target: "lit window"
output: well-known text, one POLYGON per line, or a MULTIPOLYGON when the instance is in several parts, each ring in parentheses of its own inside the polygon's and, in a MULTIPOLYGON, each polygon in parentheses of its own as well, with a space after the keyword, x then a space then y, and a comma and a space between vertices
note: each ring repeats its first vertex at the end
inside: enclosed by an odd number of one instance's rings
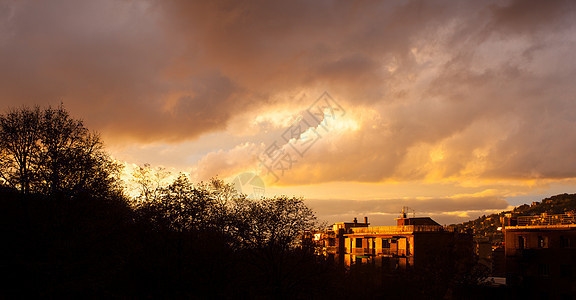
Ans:
POLYGON ((538 248, 548 248, 548 237, 538 236, 538 248))

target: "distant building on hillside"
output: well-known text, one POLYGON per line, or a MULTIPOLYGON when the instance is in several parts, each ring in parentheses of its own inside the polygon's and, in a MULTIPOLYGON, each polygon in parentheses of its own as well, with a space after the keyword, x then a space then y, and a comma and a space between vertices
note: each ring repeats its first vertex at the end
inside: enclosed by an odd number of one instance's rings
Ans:
POLYGON ((517 297, 535 297, 541 299, 575 299, 576 291, 576 216, 573 212, 557 215, 543 214, 539 216, 516 217, 504 228, 505 236, 505 252, 507 281, 517 297))
POLYGON ((423 265, 428 261, 437 257, 450 255, 450 253, 463 253, 471 257, 473 252, 472 235, 459 233, 447 230, 429 217, 409 218, 404 212, 397 220, 397 226, 380 226, 370 227, 366 217, 363 223, 358 223, 356 219, 352 222, 343 222, 334 224, 331 230, 317 234, 315 238, 320 245, 325 255, 346 266, 359 263, 367 263, 394 269, 407 269, 423 265))

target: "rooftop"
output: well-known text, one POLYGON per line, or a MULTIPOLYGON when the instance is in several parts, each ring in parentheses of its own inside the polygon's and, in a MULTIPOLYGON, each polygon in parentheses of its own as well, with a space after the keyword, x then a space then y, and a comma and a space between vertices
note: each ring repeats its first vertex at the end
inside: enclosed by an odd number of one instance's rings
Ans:
POLYGON ((408 233, 408 234, 416 232, 435 232, 444 231, 444 227, 433 225, 406 225, 402 226, 385 226, 363 227, 359 227, 351 228, 353 234, 391 234, 408 233))
POLYGON ((576 216, 573 212, 563 213, 565 214, 549 215, 545 213, 538 216, 519 216, 517 220, 517 226, 537 226, 542 225, 546 226, 553 225, 565 225, 576 224, 576 216))

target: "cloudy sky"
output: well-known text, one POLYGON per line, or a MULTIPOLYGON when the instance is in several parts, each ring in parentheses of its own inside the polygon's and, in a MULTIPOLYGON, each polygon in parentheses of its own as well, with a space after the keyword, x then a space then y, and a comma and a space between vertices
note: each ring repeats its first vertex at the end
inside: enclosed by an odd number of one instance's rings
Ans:
POLYGON ((403 205, 412 208, 417 216, 431 216, 442 224, 459 222, 559 193, 576 193, 576 4, 569 1, 206 1, 53 0, 49 1, 0 1, 0 109, 25 105, 64 105, 76 118, 82 118, 88 127, 101 133, 111 155, 130 166, 146 163, 189 174, 196 182, 216 176, 231 182, 237 175, 252 172, 264 180, 266 197, 281 194, 303 196, 322 219, 330 223, 368 216, 374 225, 392 225, 403 205))

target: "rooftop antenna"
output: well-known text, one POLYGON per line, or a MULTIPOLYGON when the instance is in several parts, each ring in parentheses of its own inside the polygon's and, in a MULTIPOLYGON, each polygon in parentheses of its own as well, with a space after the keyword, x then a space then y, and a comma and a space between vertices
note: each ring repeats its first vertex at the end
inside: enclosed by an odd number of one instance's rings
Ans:
POLYGON ((407 218, 408 211, 411 211, 412 213, 412 218, 415 218, 415 210, 409 207, 405 206, 402 207, 401 216, 399 217, 403 218, 407 218))

